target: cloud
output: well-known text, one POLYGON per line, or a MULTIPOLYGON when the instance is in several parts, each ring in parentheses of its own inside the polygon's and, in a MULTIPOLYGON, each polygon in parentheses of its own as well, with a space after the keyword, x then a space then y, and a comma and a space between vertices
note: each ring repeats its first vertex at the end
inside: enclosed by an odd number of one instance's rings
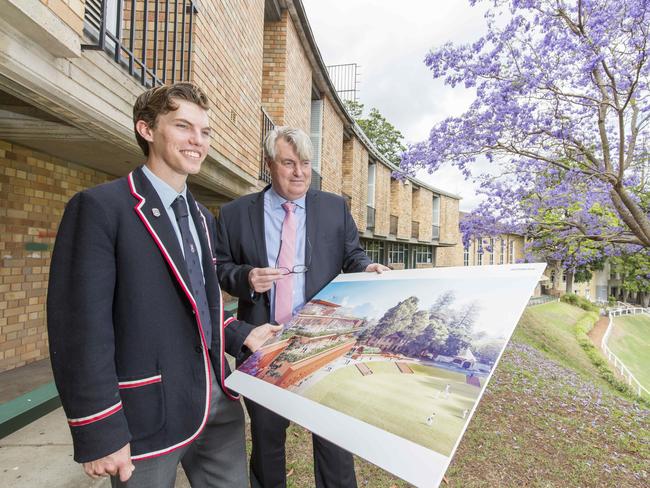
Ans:
MULTIPOLYGON (((406 140, 412 142, 423 140, 427 137, 433 124, 447 117, 461 115, 474 98, 474 91, 460 87, 453 89, 434 79, 423 61, 430 49, 448 42, 467 43, 477 39, 485 30, 484 10, 481 6, 472 8, 466 0, 433 1, 429 0, 405 0, 401 2, 382 0, 356 0, 352 2, 341 0, 303 0, 307 15, 325 64, 359 63, 360 67, 359 99, 368 109, 375 107, 404 134, 406 140)), ((461 209, 478 202, 473 186, 464 180, 461 174, 452 168, 442 168, 426 181, 443 190, 462 194, 461 209)))

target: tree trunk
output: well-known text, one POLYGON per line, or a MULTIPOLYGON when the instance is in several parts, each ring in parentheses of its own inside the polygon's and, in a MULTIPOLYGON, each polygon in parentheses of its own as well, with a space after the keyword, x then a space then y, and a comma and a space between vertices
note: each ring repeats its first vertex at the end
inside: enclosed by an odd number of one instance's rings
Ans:
POLYGON ((641 297, 641 304, 644 308, 648 308, 650 305, 650 292, 640 292, 641 297))
POLYGON ((573 293, 573 286, 574 276, 573 272, 568 271, 567 270, 565 274, 566 278, 566 287, 565 289, 566 293, 573 293))

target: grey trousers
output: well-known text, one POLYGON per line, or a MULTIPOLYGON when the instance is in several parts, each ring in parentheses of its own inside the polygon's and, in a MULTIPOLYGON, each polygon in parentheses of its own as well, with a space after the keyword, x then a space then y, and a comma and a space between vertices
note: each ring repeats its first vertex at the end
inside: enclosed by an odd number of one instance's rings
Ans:
POLYGON ((206 427, 198 438, 188 446, 176 450, 166 455, 134 462, 135 468, 131 477, 126 483, 120 482, 119 477, 111 476, 112 488, 174 488, 178 463, 180 462, 193 488, 248 488, 248 483, 244 427, 244 414, 240 403, 227 398, 216 381, 215 374, 211 370, 212 384, 212 396, 210 410, 206 427))

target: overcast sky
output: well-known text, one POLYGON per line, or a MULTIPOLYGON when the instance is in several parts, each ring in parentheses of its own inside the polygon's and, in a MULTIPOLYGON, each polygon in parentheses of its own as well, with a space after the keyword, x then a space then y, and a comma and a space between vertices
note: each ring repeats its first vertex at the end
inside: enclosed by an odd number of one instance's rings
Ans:
MULTIPOLYGON (((403 0, 399 2, 392 0, 303 0, 307 15, 322 56, 327 65, 354 63, 360 64, 359 101, 365 105, 366 112, 374 106, 403 133, 407 142, 414 142, 426 139, 433 124, 451 115, 460 115, 473 100, 474 93, 463 88, 451 89, 438 80, 433 79, 423 60, 429 50, 446 42, 467 43, 477 39, 486 30, 482 7, 470 7, 468 0, 403 0)), ((465 180, 455 168, 443 168, 432 175, 417 175, 424 181, 436 187, 462 196, 461 210, 471 210, 477 203, 474 186, 465 180)))

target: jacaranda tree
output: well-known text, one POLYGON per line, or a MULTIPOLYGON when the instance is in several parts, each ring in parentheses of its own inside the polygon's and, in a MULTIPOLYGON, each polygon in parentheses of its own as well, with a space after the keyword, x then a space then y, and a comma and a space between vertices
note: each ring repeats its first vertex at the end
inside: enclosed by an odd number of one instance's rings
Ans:
MULTIPOLYGON (((516 232, 554 231, 567 240, 650 248, 650 222, 647 180, 650 109, 650 64, 649 60, 650 0, 489 0, 492 5, 486 14, 488 33, 470 45, 445 45, 430 52, 425 59, 435 78, 442 78, 450 86, 463 85, 476 90, 476 98, 467 111, 458 117, 450 117, 433 127, 427 140, 410 146, 402 158, 401 169, 410 173, 422 168, 432 172, 445 162, 452 162, 469 175, 478 157, 500 162, 504 170, 501 178, 484 179, 482 187, 488 198, 466 225, 465 232, 477 236, 501 226, 516 232), (485 229, 471 229, 472 222, 485 229)), ((469 0, 474 5, 483 0, 469 0)))

